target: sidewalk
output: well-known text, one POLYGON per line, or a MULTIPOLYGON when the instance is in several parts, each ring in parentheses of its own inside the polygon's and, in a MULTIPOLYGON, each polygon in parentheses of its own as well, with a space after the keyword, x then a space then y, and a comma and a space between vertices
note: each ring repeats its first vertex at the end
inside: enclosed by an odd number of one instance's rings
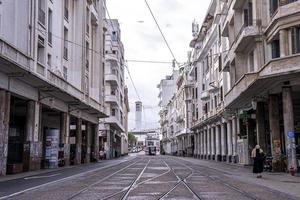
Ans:
POLYGON ((280 173, 264 172, 262 178, 258 179, 252 172, 252 166, 242 166, 237 164, 233 164, 222 162, 203 160, 192 158, 180 158, 187 161, 214 169, 225 173, 223 174, 227 176, 243 182, 255 184, 267 187, 268 188, 292 195, 296 197, 300 198, 300 176, 292 176, 286 173, 280 173))

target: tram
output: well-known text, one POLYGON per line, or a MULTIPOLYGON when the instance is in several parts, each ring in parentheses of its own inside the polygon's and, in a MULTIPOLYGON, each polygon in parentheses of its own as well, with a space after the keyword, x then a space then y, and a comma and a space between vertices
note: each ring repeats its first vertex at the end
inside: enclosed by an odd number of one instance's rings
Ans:
POLYGON ((148 136, 145 140, 145 154, 148 155, 156 155, 157 151, 159 151, 159 146, 156 145, 159 145, 159 139, 157 138, 153 138, 155 137, 148 136))

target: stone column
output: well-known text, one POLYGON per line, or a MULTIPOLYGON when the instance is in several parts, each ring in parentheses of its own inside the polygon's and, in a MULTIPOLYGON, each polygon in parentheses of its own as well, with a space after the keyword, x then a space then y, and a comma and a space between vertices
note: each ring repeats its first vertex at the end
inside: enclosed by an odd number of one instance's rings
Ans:
POLYGON ((201 133, 199 129, 198 134, 198 141, 197 139, 198 147, 198 154, 197 158, 200 158, 201 152, 201 133))
POLYGON ((90 162, 91 154, 91 144, 92 130, 91 123, 89 122, 87 122, 86 127, 86 152, 85 163, 89 163, 90 162))
POLYGON ((209 126, 207 129, 207 151, 208 159, 211 159, 211 130, 209 126))
POLYGON ((219 125, 216 125, 215 129, 216 137, 216 159, 214 160, 218 161, 222 160, 220 159, 221 155, 221 151, 220 140, 220 132, 219 127, 220 129, 219 125))
POLYGON ((210 132, 211 136, 211 159, 214 160, 215 158, 215 127, 211 127, 211 134, 210 132))
POLYGON ((0 176, 5 175, 6 175, 7 161, 8 145, 8 141, 10 113, 10 101, 11 95, 10 93, 5 91, 6 90, 0 90, 0 176))
POLYGON ((93 130, 93 151, 95 154, 95 158, 97 162, 99 159, 99 149, 100 151, 99 147, 100 149, 99 144, 99 124, 96 124, 92 127, 94 127, 93 130))
POLYGON ((204 138, 203 136, 204 140, 204 153, 203 151, 204 155, 203 157, 205 160, 208 156, 207 145, 208 147, 207 142, 207 130, 204 130, 204 138))
POLYGON ((221 151, 222 161, 226 161, 226 145, 225 141, 226 143, 225 132, 225 124, 221 122, 221 151))
POLYGON ((75 160, 75 164, 81 164, 81 160, 82 148, 82 126, 81 128, 82 124, 82 119, 77 118, 79 119, 77 119, 76 128, 76 151, 75 160))
POLYGON ((228 120, 227 123, 227 146, 228 150, 227 157, 228 158, 227 161, 230 162, 231 162, 232 154, 232 131, 231 120, 228 120))
POLYGON ((61 113, 61 139, 60 141, 62 145, 63 143, 64 154, 64 158, 65 166, 71 165, 70 164, 70 145, 69 141, 70 135, 70 117, 69 113, 61 113))
POLYGON ((256 120, 257 138, 257 142, 260 146, 264 152, 267 152, 267 147, 265 135, 265 115, 264 102, 257 102, 256 115, 256 120))
POLYGON ((41 164, 42 150, 42 142, 41 142, 39 137, 40 115, 40 105, 38 102, 32 101, 27 102, 26 120, 25 139, 23 153, 23 169, 24 171, 28 171, 40 169, 41 164))
POLYGON ((288 42, 289 44, 288 31, 284 29, 282 29, 279 31, 280 45, 280 57, 283 57, 288 55, 289 53, 288 42))
POLYGON ((232 148, 233 146, 232 153, 233 155, 232 162, 236 163, 237 161, 237 121, 236 123, 237 118, 235 116, 232 120, 232 148))
POLYGON ((291 87, 283 87, 282 91, 283 105, 283 116, 284 126, 284 130, 286 141, 286 149, 288 161, 288 169, 292 168, 293 167, 297 171, 296 154, 295 139, 294 134, 295 130, 294 129, 294 123, 293 108, 292 95, 292 91, 291 87))
POLYGON ((280 163, 281 153, 282 155, 281 148, 280 128, 279 117, 279 100, 278 95, 276 95, 272 94, 274 95, 269 95, 269 117, 270 131, 271 137, 272 153, 273 161, 272 159, 273 170, 279 172, 277 171, 281 171, 280 163))
POLYGON ((200 130, 200 158, 202 159, 203 158, 204 150, 204 138, 203 140, 204 136, 203 131, 200 130))

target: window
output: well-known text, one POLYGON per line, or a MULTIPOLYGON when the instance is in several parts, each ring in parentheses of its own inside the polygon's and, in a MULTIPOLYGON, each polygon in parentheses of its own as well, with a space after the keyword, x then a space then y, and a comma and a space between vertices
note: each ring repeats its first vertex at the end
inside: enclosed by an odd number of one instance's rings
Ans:
POLYGON ((38 21, 43 25, 45 25, 45 0, 39 0, 38 3, 38 21))
POLYGON ((63 66, 63 77, 66 81, 67 79, 68 70, 67 67, 63 66))
POLYGON ((68 0, 64 0, 64 17, 67 21, 69 18, 69 12, 67 11, 69 11, 68 7, 69 9, 69 4, 68 0))
POLYGON ((90 21, 90 14, 89 16, 90 13, 88 8, 86 8, 86 33, 89 37, 90 29, 90 25, 89 27, 90 21))
POLYGON ((248 57, 248 62, 249 72, 253 72, 254 70, 254 52, 253 51, 251 52, 250 53, 248 57))
POLYGON ((220 73, 222 70, 222 57, 223 56, 219 55, 218 60, 218 69, 220 73))
POLYGON ((52 44, 52 10, 49 9, 48 12, 48 43, 51 44, 52 44))
POLYGON ((247 28, 247 26, 252 26, 253 24, 253 7, 252 2, 248 2, 248 8, 246 9, 244 9, 244 24, 247 28))
POLYGON ((224 94, 223 90, 223 86, 221 86, 220 91, 220 100, 222 103, 223 99, 223 92, 224 94))
POLYGON ((278 0, 269 0, 270 8, 269 6, 270 10, 270 15, 273 15, 277 10, 279 5, 278 4, 278 0))
POLYGON ((116 31, 113 31, 112 34, 112 39, 113 41, 117 41, 118 40, 118 36, 116 31))
POLYGON ((196 65, 195 70, 195 81, 197 81, 198 77, 198 70, 196 65))
POLYGON ((272 59, 277 58, 281 57, 280 56, 280 44, 279 39, 276 39, 272 41, 271 44, 272 55, 272 59))
POLYGON ((51 69, 52 65, 52 58, 51 54, 48 54, 47 57, 47 64, 50 69, 51 69))
POLYGON ((292 54, 295 54, 300 53, 300 27, 294 27, 291 29, 292 45, 292 54))
POLYGON ((112 116, 116 116, 116 109, 114 108, 111 109, 111 114, 112 116))
POLYGON ((288 0, 287 3, 292 3, 297 1, 299 0, 288 0))
POLYGON ((90 43, 86 42, 86 71, 89 71, 89 44, 90 43))
POLYGON ((37 60, 40 64, 44 64, 45 62, 45 49, 44 38, 43 38, 40 36, 38 36, 38 49, 37 56, 37 60))
POLYGON ((63 56, 65 60, 68 60, 68 30, 65 26, 64 29, 64 51, 63 56))

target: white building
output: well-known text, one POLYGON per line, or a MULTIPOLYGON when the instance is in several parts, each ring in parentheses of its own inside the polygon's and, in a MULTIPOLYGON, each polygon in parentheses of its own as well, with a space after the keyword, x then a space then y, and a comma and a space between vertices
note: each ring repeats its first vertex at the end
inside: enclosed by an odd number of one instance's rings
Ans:
POLYGON ((98 127, 99 119, 106 116, 104 109, 104 88, 103 31, 103 16, 105 12, 102 0, 82 0, 78 1, 64 0, 38 0, 34 1, 2 0, 0 8, 0 103, 0 131, 0 175, 38 169, 42 167, 49 168, 72 164, 78 164, 90 161, 93 152, 99 152, 98 127), (50 157, 42 153, 49 150, 57 156, 50 157))
POLYGON ((103 139, 103 147, 106 148, 107 154, 107 158, 112 158, 121 156, 122 142, 122 137, 125 141, 126 134, 124 135, 125 131, 124 124, 124 104, 125 106, 124 97, 124 90, 125 86, 124 81, 124 49, 123 45, 121 41, 121 32, 118 20, 114 19, 110 20, 106 19, 105 28, 106 26, 105 41, 105 98, 106 112, 108 113, 109 117, 105 119, 104 125, 104 129, 106 133, 103 139))

